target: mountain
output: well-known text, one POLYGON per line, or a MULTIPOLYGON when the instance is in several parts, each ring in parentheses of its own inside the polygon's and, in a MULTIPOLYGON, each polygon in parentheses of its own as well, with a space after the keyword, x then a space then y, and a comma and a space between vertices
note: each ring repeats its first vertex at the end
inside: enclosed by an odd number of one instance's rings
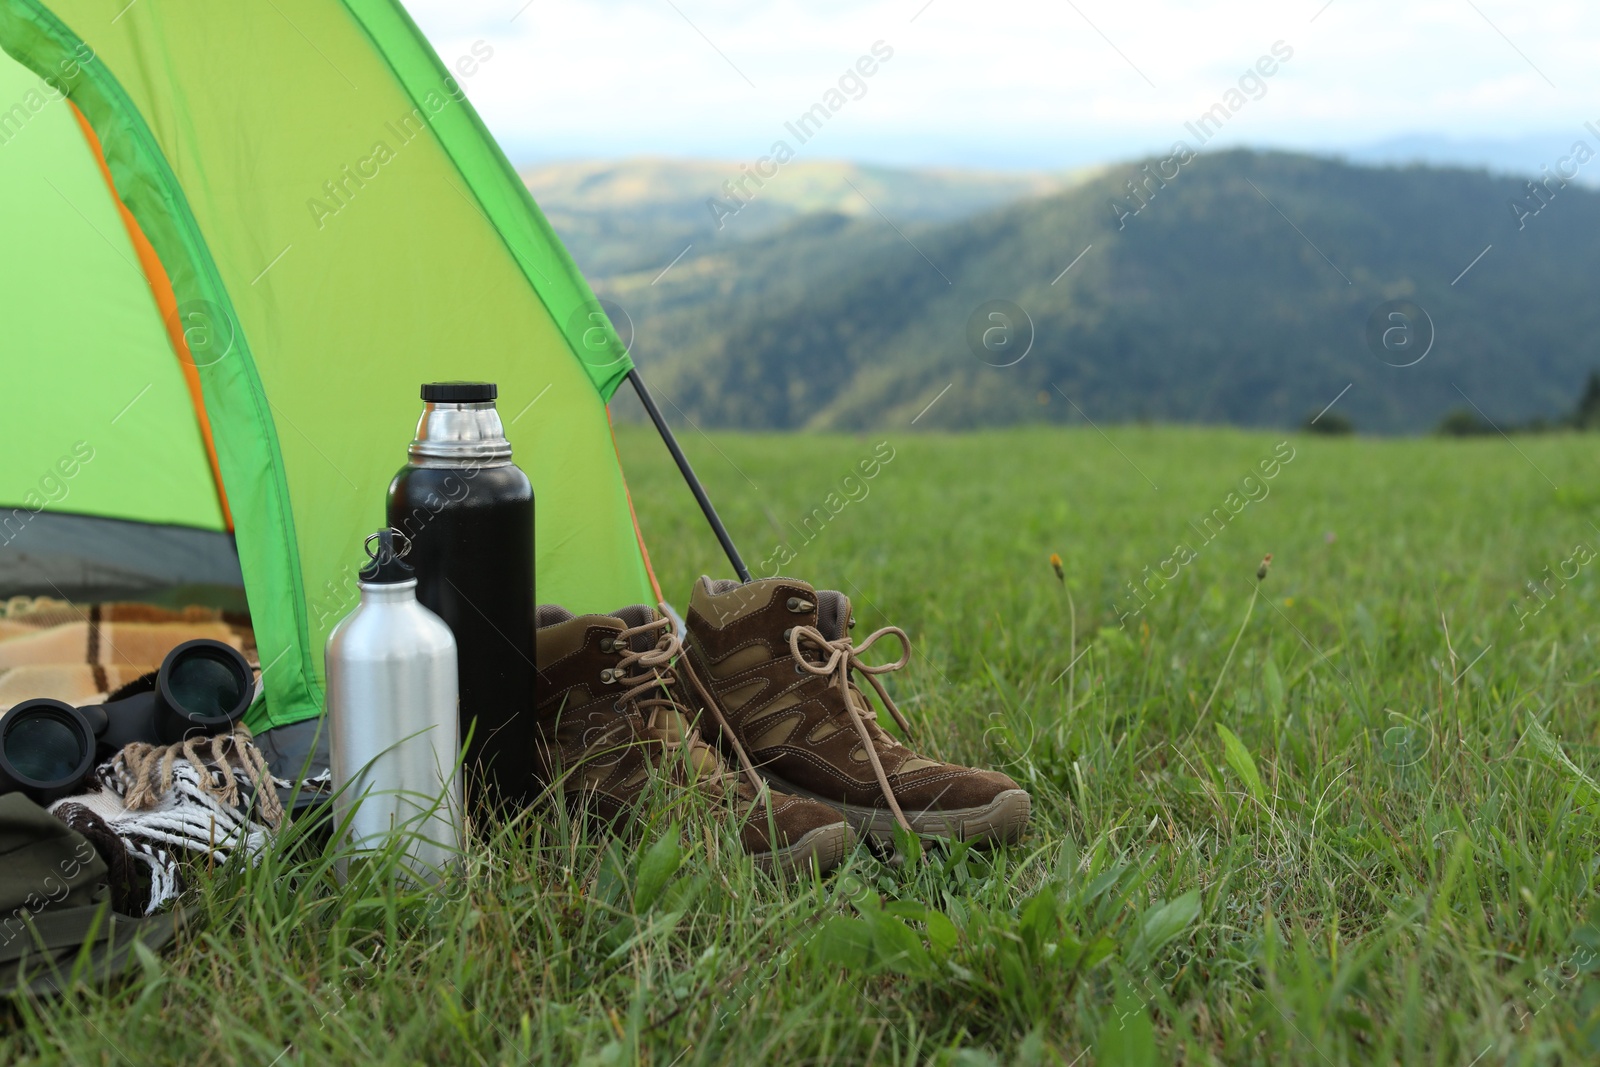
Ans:
POLYGON ((897 219, 906 222, 942 222, 964 218, 1015 199, 1057 191, 1080 179, 1080 174, 939 169, 912 170, 823 161, 789 162, 765 180, 747 164, 642 158, 619 161, 559 163, 523 169, 521 176, 585 273, 595 279, 635 270, 657 273, 690 244, 703 251, 763 236, 809 213, 826 212, 861 217, 873 214, 875 204, 894 204, 897 219))
POLYGON ((1363 431, 1412 432, 1428 429, 1448 410, 1474 405, 1497 423, 1566 411, 1600 357, 1595 281, 1600 275, 1600 194, 1573 183, 1534 199, 1522 181, 1480 171, 1429 167, 1378 168, 1295 154, 1233 151, 1108 167, 1063 189, 951 221, 920 221, 887 191, 869 212, 810 211, 742 240, 697 245, 662 275, 670 254, 597 279, 655 389, 700 425, 760 428, 968 427, 1036 421, 1159 420, 1294 425, 1332 402, 1363 431), (985 305, 996 300, 1014 303, 1032 323, 1032 344, 1012 367, 1024 337, 993 353, 968 341, 987 327, 985 305), (1408 319, 1392 320, 1381 304, 1409 299, 1408 319), (1136 177, 1149 192, 1131 199, 1127 183, 1136 177), (1413 345, 1387 351, 1380 339, 1407 340, 1413 345))
MULTIPOLYGON (((1594 135, 1588 130, 1575 129, 1567 131, 1549 131, 1512 138, 1457 138, 1426 134, 1413 134, 1352 147, 1335 154, 1357 164, 1418 164, 1486 169, 1510 176, 1544 178, 1543 168, 1553 168, 1562 157, 1570 155, 1574 142, 1581 137, 1592 142, 1594 135)), ((1584 166, 1571 178, 1581 184, 1600 185, 1600 168, 1584 166)))

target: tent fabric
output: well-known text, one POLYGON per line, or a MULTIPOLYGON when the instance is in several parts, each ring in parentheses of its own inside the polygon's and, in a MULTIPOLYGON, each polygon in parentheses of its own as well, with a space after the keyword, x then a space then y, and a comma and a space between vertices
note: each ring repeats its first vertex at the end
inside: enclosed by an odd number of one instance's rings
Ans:
POLYGON ((362 537, 383 524, 383 495, 418 418, 420 382, 452 378, 495 380, 513 451, 536 487, 538 597, 583 612, 654 598, 604 406, 631 364, 593 295, 446 69, 398 6, 385 0, 276 0, 272 5, 200 5, 179 0, 0 0, 0 48, 29 73, 34 89, 0 83, 0 136, 13 99, 28 113, 0 149, 0 217, 6 220, 8 271, 27 275, 26 287, 0 289, 0 316, 25 325, 0 337, 7 395, 39 398, 11 413, 2 435, 27 447, 0 471, 0 520, 39 504, 38 480, 81 440, 95 451, 48 511, 225 533, 226 521, 184 371, 199 379, 263 666, 268 700, 254 728, 315 716, 323 704, 322 647, 333 624, 352 607, 362 537), (122 224, 90 143, 53 96, 65 95, 89 124, 134 230, 122 224), (173 304, 164 317, 133 242, 143 234, 170 284, 173 304), (43 108, 26 95, 43 87, 43 108))
POLYGON ((80 111, 67 103, 91 150, 112 202, 116 207, 133 246, 178 360, 195 414, 196 423, 211 463, 213 480, 225 522, 231 530, 231 521, 207 411, 204 406, 203 388, 172 287, 159 258, 133 216, 117 198, 116 189, 97 136, 80 111))
POLYGON ((244 579, 232 538, 227 533, 175 525, 159 525, 93 516, 57 514, 45 509, 24 524, 16 523, 16 530, 0 550, 0 589, 8 596, 44 596, 86 603, 135 599, 178 608, 192 603, 242 612, 248 608, 243 591, 244 579))
POLYGON ((53 513, 93 499, 95 512, 131 520, 221 530, 224 526, 186 386, 135 250, 69 106, 40 77, 0 55, 0 229, 5 251, 0 257, 0 369, 8 398, 0 473, 0 554, 47 506, 53 513), (84 314, 85 302, 93 301, 94 314, 84 314))

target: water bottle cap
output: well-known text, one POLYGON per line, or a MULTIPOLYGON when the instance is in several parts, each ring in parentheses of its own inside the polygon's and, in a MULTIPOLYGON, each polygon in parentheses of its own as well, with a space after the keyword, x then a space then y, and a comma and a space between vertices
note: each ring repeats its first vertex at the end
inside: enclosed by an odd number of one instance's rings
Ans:
POLYGON ((448 381, 422 384, 421 389, 421 400, 431 403, 482 403, 497 400, 497 384, 490 382, 448 381))
POLYGON ((400 531, 391 528, 376 532, 367 538, 363 545, 370 561, 359 571, 359 580, 366 584, 396 584, 416 579, 415 570, 403 561, 411 548, 411 541, 400 531), (375 551, 372 543, 376 540, 378 545, 375 551))

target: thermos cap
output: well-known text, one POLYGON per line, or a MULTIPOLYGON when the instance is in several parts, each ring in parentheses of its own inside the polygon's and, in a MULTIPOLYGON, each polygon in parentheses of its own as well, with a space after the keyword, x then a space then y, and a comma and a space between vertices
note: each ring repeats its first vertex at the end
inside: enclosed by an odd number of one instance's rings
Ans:
POLYGON ((420 391, 425 405, 407 454, 414 464, 438 467, 479 467, 504 465, 511 460, 511 447, 495 404, 498 391, 496 383, 449 381, 423 384, 420 391))
POLYGON ((421 389, 421 400, 431 403, 481 403, 497 400, 497 384, 490 382, 452 381, 422 384, 421 389))

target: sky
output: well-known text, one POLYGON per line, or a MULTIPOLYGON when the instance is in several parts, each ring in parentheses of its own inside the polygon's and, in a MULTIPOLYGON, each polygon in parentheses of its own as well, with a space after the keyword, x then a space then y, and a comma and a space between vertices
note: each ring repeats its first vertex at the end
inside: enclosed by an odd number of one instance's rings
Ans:
POLYGON ((1173 0, 774 0, 408 0, 407 7, 449 66, 478 51, 464 89, 515 163, 649 155, 755 161, 779 139, 796 142, 785 126, 846 81, 835 116, 800 150, 810 156, 909 166, 1060 168, 1128 158, 1196 139, 1184 127, 1217 103, 1238 102, 1211 145, 1242 144, 1352 154, 1515 158, 1530 171, 1563 155, 1600 118, 1600 5, 1557 0, 1285 0, 1206 4, 1173 0), (1267 78, 1246 75, 1278 47, 1267 78))

